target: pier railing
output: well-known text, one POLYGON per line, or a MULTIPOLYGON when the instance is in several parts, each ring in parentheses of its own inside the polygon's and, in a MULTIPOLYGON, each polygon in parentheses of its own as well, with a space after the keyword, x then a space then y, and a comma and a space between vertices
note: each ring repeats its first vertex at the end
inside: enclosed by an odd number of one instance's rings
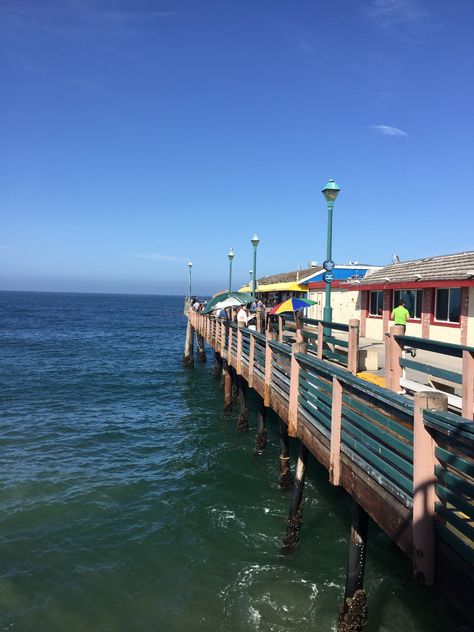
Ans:
POLYGON ((462 416, 470 420, 474 419, 474 348, 464 345, 436 341, 410 336, 402 335, 402 330, 397 326, 393 326, 390 331, 385 337, 385 360, 386 386, 396 393, 402 389, 414 393, 428 390, 446 392, 449 407, 460 412, 462 416), (458 358, 458 371, 449 369, 415 359, 417 350, 431 352, 433 358, 439 360, 438 364, 442 363, 443 357, 458 358), (406 370, 416 372, 415 377, 407 378, 406 370))

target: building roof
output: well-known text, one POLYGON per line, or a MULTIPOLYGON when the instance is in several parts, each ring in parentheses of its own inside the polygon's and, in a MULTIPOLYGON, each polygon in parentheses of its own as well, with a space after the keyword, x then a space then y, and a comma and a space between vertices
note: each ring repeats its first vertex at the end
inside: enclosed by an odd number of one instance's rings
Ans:
POLYGON ((259 278, 258 281, 258 285, 267 285, 279 283, 284 283, 295 282, 297 283, 301 280, 322 270, 322 266, 315 266, 304 270, 300 269, 292 272, 281 273, 259 278))
POLYGON ((393 263, 381 269, 368 274, 363 281, 363 285, 385 285, 395 283, 464 280, 469 280, 474 277, 474 251, 465 252, 414 260, 405 262, 393 263))

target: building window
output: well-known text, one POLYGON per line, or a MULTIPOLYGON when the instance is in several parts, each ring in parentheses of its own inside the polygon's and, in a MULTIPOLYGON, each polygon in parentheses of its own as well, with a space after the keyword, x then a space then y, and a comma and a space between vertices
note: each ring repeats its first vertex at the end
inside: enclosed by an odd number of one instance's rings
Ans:
POLYGON ((405 301, 405 306, 409 313, 411 318, 420 320, 422 311, 422 290, 412 290, 395 290, 393 294, 393 307, 397 307, 401 301, 405 301))
POLYGON ((369 291, 369 315, 374 316, 382 316, 383 310, 383 291, 369 291))
POLYGON ((436 289, 435 316, 435 320, 440 322, 457 323, 461 322, 460 321, 461 292, 460 288, 451 288, 447 289, 436 289))

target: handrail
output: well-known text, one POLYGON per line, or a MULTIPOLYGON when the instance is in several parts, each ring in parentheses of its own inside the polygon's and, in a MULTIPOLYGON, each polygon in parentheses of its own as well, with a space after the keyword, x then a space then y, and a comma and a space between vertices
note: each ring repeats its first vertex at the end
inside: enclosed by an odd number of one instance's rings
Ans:
POLYGON ((359 389, 408 414, 413 414, 413 402, 401 395, 399 395, 377 385, 357 377, 348 371, 342 368, 332 364, 328 366, 328 362, 306 354, 297 353, 295 356, 300 364, 316 369, 337 378, 349 385, 359 389))
POLYGON ((327 321, 319 319, 314 319, 303 317, 300 320, 304 323, 308 324, 317 325, 320 323, 327 329, 334 329, 347 332, 349 331, 349 325, 347 324, 334 322, 332 321, 327 321))
POLYGON ((438 341, 433 341, 426 339, 412 336, 400 335, 395 334, 394 338, 398 341, 402 342, 404 345, 423 350, 441 353, 451 356, 461 358, 464 350, 474 354, 474 347, 438 341))

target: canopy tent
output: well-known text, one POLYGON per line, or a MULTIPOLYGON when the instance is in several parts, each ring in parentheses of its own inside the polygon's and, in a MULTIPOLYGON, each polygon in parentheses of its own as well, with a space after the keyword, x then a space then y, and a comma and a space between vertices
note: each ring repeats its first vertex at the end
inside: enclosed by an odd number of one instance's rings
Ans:
MULTIPOLYGON (((307 292, 307 286, 299 284, 295 282, 280 282, 276 283, 260 285, 259 283, 255 291, 259 293, 274 292, 292 291, 297 292, 307 292)), ((252 290, 248 285, 240 288, 240 292, 248 292, 252 290)))

